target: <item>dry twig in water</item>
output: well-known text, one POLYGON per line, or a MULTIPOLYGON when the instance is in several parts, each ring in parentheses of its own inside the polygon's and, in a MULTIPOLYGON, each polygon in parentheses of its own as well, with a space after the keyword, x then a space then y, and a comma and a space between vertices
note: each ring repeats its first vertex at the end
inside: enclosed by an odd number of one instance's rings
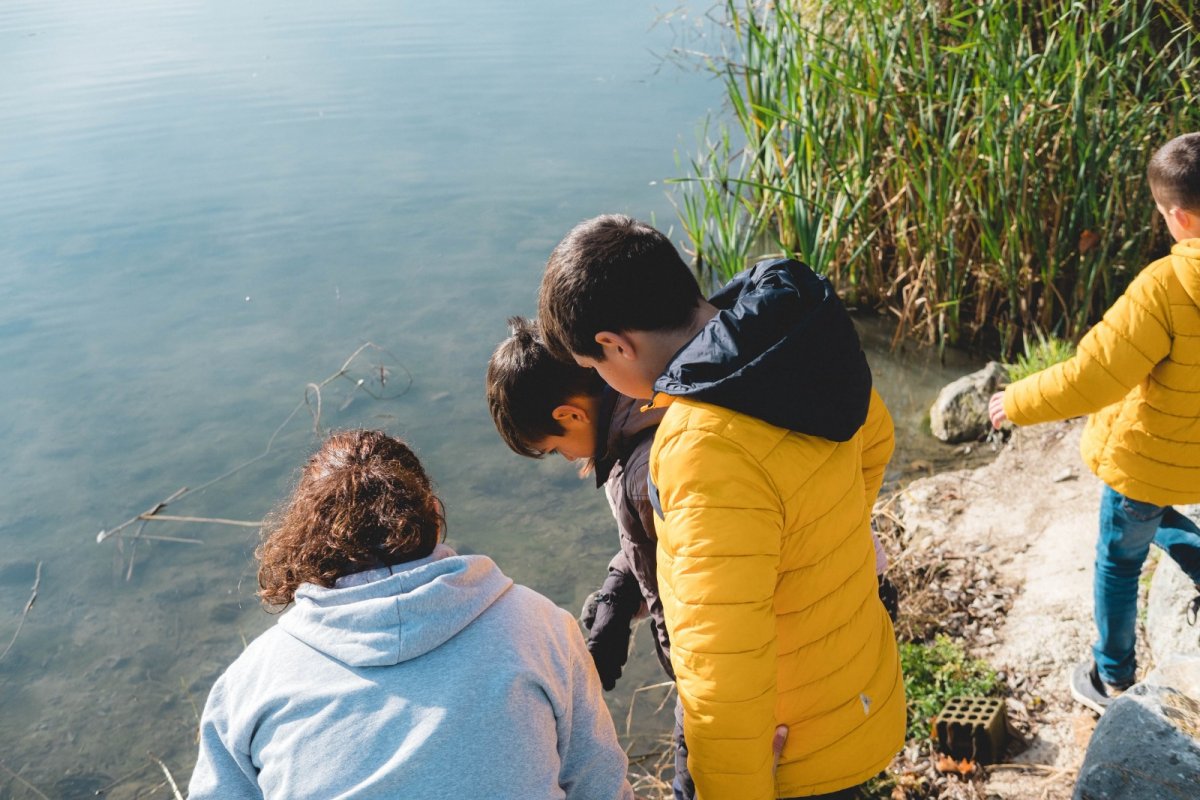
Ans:
POLYGON ((49 797, 10 768, 2 761, 0 761, 0 768, 14 779, 43 800, 50 800, 49 797))
MULTIPOLYGON (((272 433, 262 452, 203 484, 193 488, 183 487, 145 511, 111 529, 101 530, 96 538, 98 544, 116 536, 123 536, 122 532, 136 523, 141 523, 131 539, 134 543, 126 576, 127 582, 132 575, 133 559, 139 539, 195 544, 203 544, 201 540, 187 538, 150 535, 143 532, 146 522, 153 521, 195 523, 260 528, 261 521, 236 520, 210 517, 176 516, 159 513, 169 505, 187 495, 201 492, 264 458, 272 452, 276 440, 282 431, 303 408, 307 407, 312 418, 314 433, 321 434, 322 389, 339 378, 351 379, 347 372, 358 357, 369 349, 395 359, 386 349, 372 342, 365 342, 350 355, 336 372, 319 382, 306 384, 303 398, 272 433)), ((368 388, 366 379, 361 378, 354 382, 354 392, 361 391, 376 400, 389 400, 399 398, 411 388, 414 379, 408 369, 395 360, 396 366, 406 374, 407 381, 400 391, 389 394, 386 390, 390 370, 382 364, 371 367, 371 375, 378 371, 379 393, 368 388)))
POLYGON ((120 777, 114 781, 94 791, 96 796, 102 796, 114 788, 121 785, 130 779, 144 772, 154 765, 150 764, 144 764, 120 777))
MULTIPOLYGON (((230 526, 258 528, 262 527, 262 521, 231 520, 233 519, 156 514, 142 516, 143 520, 169 521, 199 523, 220 524, 230 526)), ((141 538, 152 538, 147 535, 141 538)))
POLYGON ((168 768, 162 760, 152 753, 148 753, 149 757, 158 764, 165 776, 172 790, 175 800, 184 800, 182 795, 171 773, 168 768))
POLYGON ((40 585, 42 565, 43 562, 39 561, 36 567, 35 579, 31 590, 31 594, 25 605, 20 617, 17 628, 8 644, 2 653, 0 653, 0 660, 3 660, 7 655, 13 646, 22 629, 28 615, 37 597, 40 585))
POLYGON ((182 487, 167 498, 157 503, 152 507, 109 530, 102 530, 95 539, 98 544, 119 533, 129 526, 153 516, 159 511, 189 491, 187 487, 182 487))

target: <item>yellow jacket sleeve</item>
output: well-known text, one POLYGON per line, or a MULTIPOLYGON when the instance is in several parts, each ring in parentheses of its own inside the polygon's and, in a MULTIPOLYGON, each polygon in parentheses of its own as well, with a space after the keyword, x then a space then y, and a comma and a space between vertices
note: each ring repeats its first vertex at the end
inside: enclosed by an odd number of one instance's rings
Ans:
POLYGON ((1143 271, 1096 325, 1083 338, 1074 357, 1020 380, 1007 388, 1004 395, 1004 411, 1013 424, 1026 425, 1091 414, 1120 400, 1146 378, 1155 365, 1168 355, 1171 345, 1169 306, 1165 290, 1148 271, 1143 271))
POLYGON ((784 510, 771 480, 760 464, 736 443, 714 432, 688 429, 673 436, 657 448, 655 481, 663 517, 659 526, 659 581, 671 635, 671 656, 684 709, 684 727, 693 779, 701 800, 770 800, 775 797, 771 744, 775 721, 777 654, 774 597, 778 575, 784 510))
POLYGON ((872 389, 867 418, 862 429, 863 450, 862 455, 862 468, 868 508, 873 507, 883 482, 886 469, 895 449, 895 437, 893 420, 883 400, 876 390, 872 389))

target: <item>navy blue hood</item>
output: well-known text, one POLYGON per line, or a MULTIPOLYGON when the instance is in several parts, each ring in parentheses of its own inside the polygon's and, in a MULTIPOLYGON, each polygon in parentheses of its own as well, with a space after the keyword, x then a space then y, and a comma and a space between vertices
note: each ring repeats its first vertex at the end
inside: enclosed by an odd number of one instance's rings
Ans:
POLYGON ((676 354, 654 386, 656 392, 703 401, 741 412, 782 428, 835 441, 848 441, 866 420, 872 383, 870 370, 852 321, 830 282, 799 261, 778 259, 763 261, 736 276, 708 300, 719 309, 718 314, 676 354))

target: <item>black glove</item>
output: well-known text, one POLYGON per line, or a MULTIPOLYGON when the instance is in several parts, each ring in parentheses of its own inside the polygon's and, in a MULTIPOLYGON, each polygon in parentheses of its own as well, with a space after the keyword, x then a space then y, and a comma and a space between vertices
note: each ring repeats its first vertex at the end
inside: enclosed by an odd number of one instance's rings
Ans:
POLYGON ((897 621, 899 612, 899 593, 897 587, 885 576, 879 575, 879 596, 886 610, 894 625, 897 621))
POLYGON ((594 662, 603 687, 606 691, 614 688, 628 657, 632 621, 643 602, 640 587, 631 574, 613 570, 605 581, 599 592, 593 594, 585 605, 582 619, 589 632, 587 646, 594 662), (593 607, 590 602, 594 596, 595 602, 593 607))

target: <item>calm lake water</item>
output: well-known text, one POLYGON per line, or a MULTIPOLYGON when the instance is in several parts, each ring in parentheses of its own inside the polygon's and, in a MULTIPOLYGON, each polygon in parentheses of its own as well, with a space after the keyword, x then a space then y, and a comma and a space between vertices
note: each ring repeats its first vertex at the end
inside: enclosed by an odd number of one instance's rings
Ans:
MULTIPOLYGON (((706 114, 720 111, 720 84, 662 61, 689 20, 657 25, 653 8, 633 1, 527 0, 523 3, 270 0, 9 0, 0 7, 0 269, 0 435, 7 463, 0 489, 0 650, 16 632, 40 562, 38 597, 0 671, 0 798, 169 797, 153 754, 185 784, 194 762, 197 715, 212 681, 249 640, 273 622, 254 602, 253 529, 208 524, 152 523, 144 533, 200 540, 204 543, 95 541, 106 530, 186 487, 198 487, 259 454, 312 384, 329 377, 365 342, 375 343, 320 392, 321 428, 381 427, 414 443, 449 508, 450 544, 493 556, 507 573, 573 610, 599 581, 616 542, 604 498, 560 461, 530 462, 509 454, 492 428, 482 396, 483 368, 511 313, 530 314, 544 257, 570 225, 599 212, 620 210, 669 228, 675 219, 664 185, 706 114)), ((254 464, 170 506, 168 514, 257 521, 272 507, 316 439, 310 409, 302 407, 254 464)), ((886 354, 886 329, 867 324, 878 381, 903 430, 898 464, 954 457, 924 441, 921 420, 938 386, 969 368, 965 361, 942 367, 928 353, 886 354)), ((660 680, 643 631, 628 676, 610 701, 621 728, 633 688, 660 680)), ((666 730, 652 712, 662 693, 646 692, 633 724, 644 735, 666 730)))

